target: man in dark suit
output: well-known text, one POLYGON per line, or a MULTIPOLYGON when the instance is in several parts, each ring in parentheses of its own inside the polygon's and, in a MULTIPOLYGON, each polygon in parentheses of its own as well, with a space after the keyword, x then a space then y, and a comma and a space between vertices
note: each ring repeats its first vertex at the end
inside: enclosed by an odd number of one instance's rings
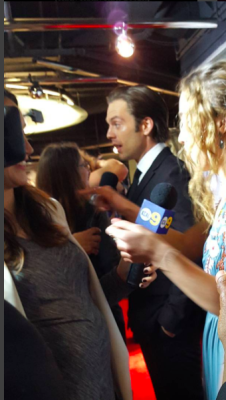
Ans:
MULTIPOLYGON (((135 339, 139 342, 155 389, 157 400, 203 400, 203 394, 201 376, 201 356, 200 339, 202 327, 203 312, 158 270, 158 278, 145 290, 134 291, 129 297, 129 324, 134 334, 135 339)), ((134 176, 134 180, 127 197, 140 207, 144 199, 149 199, 151 191, 158 183, 165 182, 171 183, 177 191, 178 199, 175 208, 175 217, 172 227, 182 232, 194 224, 191 204, 188 194, 188 187, 189 175, 182 162, 176 158, 165 144, 168 138, 168 112, 167 107, 160 95, 144 86, 137 86, 133 87, 120 87, 111 92, 108 98, 107 122, 109 126, 107 136, 117 148, 120 159, 124 161, 134 159, 137 163, 137 169, 134 176)))

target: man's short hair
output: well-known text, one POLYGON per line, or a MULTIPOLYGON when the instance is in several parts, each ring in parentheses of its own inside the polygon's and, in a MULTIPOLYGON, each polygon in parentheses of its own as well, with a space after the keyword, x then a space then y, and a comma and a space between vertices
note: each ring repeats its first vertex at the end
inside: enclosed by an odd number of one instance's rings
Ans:
POLYGON ((157 143, 162 142, 166 142, 169 138, 168 125, 169 115, 167 106, 165 102, 158 92, 152 90, 145 86, 141 85, 135 86, 127 86, 119 87, 115 89, 111 92, 107 98, 108 104, 120 99, 126 101, 130 114, 134 116, 136 125, 136 131, 138 131, 141 123, 145 117, 150 117, 154 123, 154 127, 151 133, 152 139, 157 143))
POLYGON ((16 96, 10 92, 8 90, 4 89, 4 98, 8 98, 9 99, 18 106, 18 102, 16 96))

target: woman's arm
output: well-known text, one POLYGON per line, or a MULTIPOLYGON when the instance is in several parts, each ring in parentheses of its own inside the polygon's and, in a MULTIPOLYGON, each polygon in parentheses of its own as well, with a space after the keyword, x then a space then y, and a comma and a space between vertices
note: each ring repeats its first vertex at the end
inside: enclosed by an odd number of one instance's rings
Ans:
POLYGON ((173 229, 170 229, 165 237, 166 242, 178 250, 184 255, 191 260, 195 261, 202 257, 204 244, 207 238, 207 234, 208 224, 205 220, 194 225, 185 232, 183 233, 177 231, 173 229))
POLYGON ((188 296, 188 297, 202 308, 218 316, 220 307, 219 302, 219 296, 217 290, 215 281, 215 277, 208 274, 181 254, 173 249, 169 247, 166 251, 161 264, 161 268, 165 275, 188 296))
MULTIPOLYGON (((152 263, 157 268, 161 269, 164 274, 192 300, 201 307, 217 315, 219 312, 219 299, 214 278, 206 273, 167 243, 163 236, 157 235, 138 225, 132 224, 126 221, 118 221, 107 229, 107 233, 114 237, 116 240, 118 248, 121 252, 122 257, 126 260, 132 262, 142 262, 148 264, 152 263)), ((149 267, 146 267, 145 272, 149 274, 149 267)), ((182 246, 178 242, 177 247, 182 246)), ((149 279, 147 275, 147 281, 149 279)))
MULTIPOLYGON (((182 252, 185 256, 192 260, 196 260, 202 256, 203 247, 207 236, 208 223, 205 221, 196 224, 183 233, 177 231, 173 229, 169 229, 168 233, 165 237, 166 241, 178 250, 182 252)), ((87 194, 97 194, 97 207, 98 207, 104 210, 109 210, 116 211, 129 221, 131 222, 135 222, 140 209, 137 205, 133 203, 116 192, 112 188, 105 186, 107 187, 100 187, 89 190, 82 191, 82 193, 87 194)))
POLYGON ((91 172, 90 175, 89 181, 90 187, 94 187, 99 185, 102 176, 104 172, 111 172, 117 175, 119 182, 121 182, 125 179, 128 174, 128 168, 122 163, 115 159, 111 159, 107 160, 98 160, 99 168, 91 172))

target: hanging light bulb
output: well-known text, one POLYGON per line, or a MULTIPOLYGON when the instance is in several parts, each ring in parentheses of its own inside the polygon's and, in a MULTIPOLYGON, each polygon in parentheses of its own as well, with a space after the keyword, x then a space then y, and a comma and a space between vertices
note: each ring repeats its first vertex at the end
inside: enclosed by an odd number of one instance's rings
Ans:
POLYGON ((128 58, 132 56, 134 52, 134 44, 131 38, 126 35, 128 34, 124 35, 123 34, 119 36, 116 41, 116 50, 118 53, 120 55, 125 58, 128 58))
POLYGON ((127 58, 131 57, 133 55, 135 46, 132 40, 127 34, 127 27, 125 23, 124 22, 122 23, 115 24, 114 31, 118 36, 116 40, 116 50, 121 57, 127 58))

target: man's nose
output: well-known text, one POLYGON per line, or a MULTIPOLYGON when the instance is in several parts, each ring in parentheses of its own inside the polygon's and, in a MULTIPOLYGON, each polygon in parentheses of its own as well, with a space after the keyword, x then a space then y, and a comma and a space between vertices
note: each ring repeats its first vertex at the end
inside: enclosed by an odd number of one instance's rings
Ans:
POLYGON ((112 129, 110 128, 112 127, 109 127, 107 133, 106 137, 108 138, 106 139, 111 139, 115 137, 115 136, 112 129))

